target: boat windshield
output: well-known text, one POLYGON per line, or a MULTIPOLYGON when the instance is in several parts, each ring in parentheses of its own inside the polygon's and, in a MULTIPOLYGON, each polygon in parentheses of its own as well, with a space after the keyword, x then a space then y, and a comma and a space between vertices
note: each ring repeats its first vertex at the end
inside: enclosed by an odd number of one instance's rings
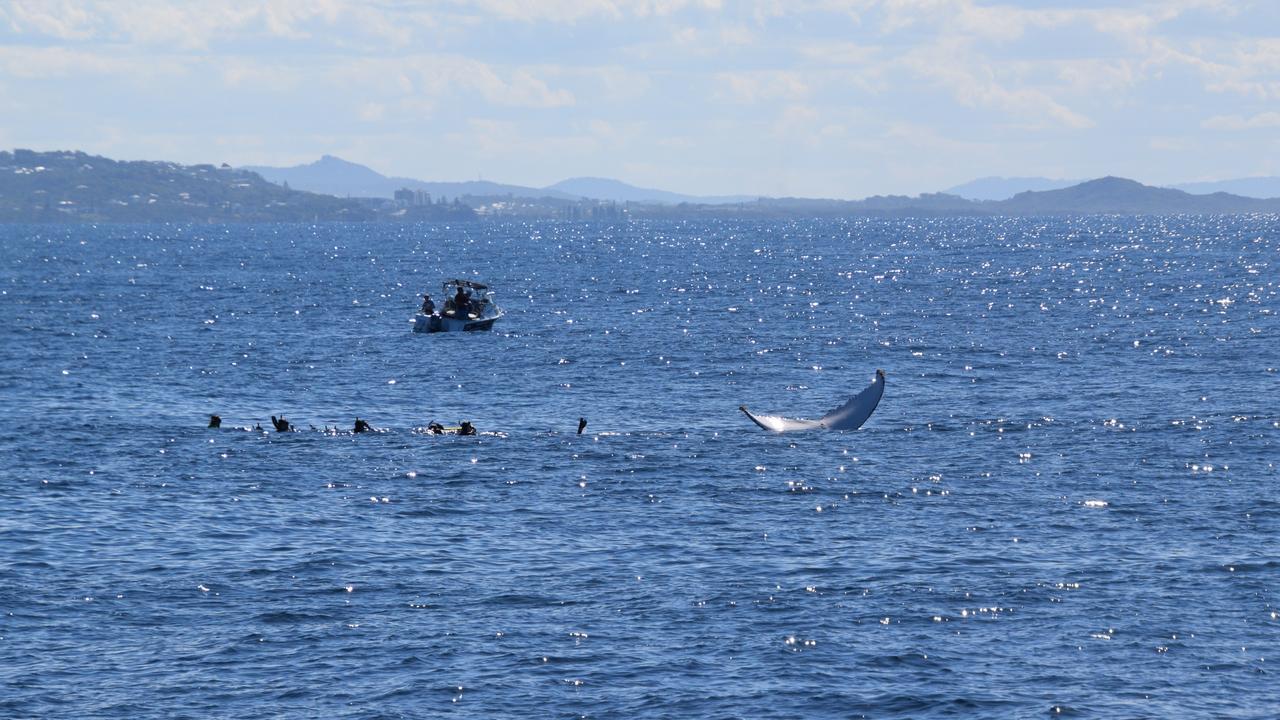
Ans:
POLYGON ((469 280, 459 279, 446 280, 442 285, 445 299, 442 313, 452 316, 459 295, 465 296, 467 300, 467 312, 473 316, 480 315, 486 316, 499 312, 487 285, 469 280))
POLYGON ((456 292, 459 288, 463 288, 474 291, 484 292, 488 290, 488 286, 484 284, 468 280, 458 279, 446 280, 442 285, 444 291, 451 294, 456 292))

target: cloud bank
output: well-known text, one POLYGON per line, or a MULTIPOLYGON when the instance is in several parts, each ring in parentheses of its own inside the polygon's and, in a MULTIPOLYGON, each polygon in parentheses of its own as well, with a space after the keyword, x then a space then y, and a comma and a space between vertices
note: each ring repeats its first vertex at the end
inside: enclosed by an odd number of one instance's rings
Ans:
POLYGON ((1264 31, 1280 26, 1280 11, 1273 3, 1182 0, 1159 2, 980 2, 976 0, 823 0, 729 3, 712 0, 484 0, 423 3, 271 0, 248 5, 240 2, 9 0, 0 9, 0 135, 14 144, 41 149, 76 148, 120 157, 242 164, 294 164, 332 153, 393 174, 445 180, 484 177, 539 186, 577 175, 606 176, 685 192, 861 197, 869 193, 930 191, 986 174, 1076 177, 1122 174, 1153 183, 1277 173, 1274 102, 1280 97, 1280 41, 1264 31))

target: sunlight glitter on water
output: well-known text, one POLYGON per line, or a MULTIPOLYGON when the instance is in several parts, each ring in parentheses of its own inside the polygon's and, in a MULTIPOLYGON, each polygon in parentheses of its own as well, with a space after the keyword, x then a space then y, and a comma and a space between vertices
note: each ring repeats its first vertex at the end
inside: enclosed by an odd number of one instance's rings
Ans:
POLYGON ((1265 529, 1276 519, 1276 350, 1275 219, 932 219, 722 223, 331 227, 90 229, 0 244, 7 264, 1 363, 10 411, 43 421, 0 440, 15 475, 0 550, 9 562, 0 666, 23 674, 0 704, 13 717, 100 716, 135 702, 165 714, 310 716, 318 706, 419 718, 466 706, 471 715, 709 716, 1030 717, 1056 706, 1086 717, 1246 715, 1270 701, 1253 655, 1279 637, 1265 529), (460 267, 519 298, 495 333, 415 338, 405 327, 417 289, 460 267), (737 406, 829 408, 879 366, 892 378, 877 414, 857 433, 770 436, 741 418, 737 406), (249 428, 283 407, 291 417, 347 418, 352 409, 376 409, 381 434, 247 432, 204 428, 213 411, 249 428), (454 442, 411 432, 432 415, 468 418, 506 435, 454 442), (146 673, 161 666, 185 678, 220 673, 220 687, 183 686, 182 708, 146 673), (113 660, 86 665, 52 641, 51 633, 75 634, 81 653, 113 660), (1119 666, 1151 699, 1127 698, 1107 673, 1119 666), (94 274, 49 273, 51 254, 94 274), (580 416, 590 414, 592 442, 571 435, 580 416), (637 677, 638 667, 679 667, 681 672, 637 677), (832 680, 831 667, 867 669, 832 680), (112 601, 111 587, 141 589, 112 601))

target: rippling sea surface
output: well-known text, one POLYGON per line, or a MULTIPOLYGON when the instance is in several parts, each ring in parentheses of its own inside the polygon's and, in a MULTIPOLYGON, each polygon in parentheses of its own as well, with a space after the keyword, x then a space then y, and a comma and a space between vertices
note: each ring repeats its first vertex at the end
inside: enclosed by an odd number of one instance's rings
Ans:
POLYGON ((1280 661, 1280 220, 1263 217, 891 220, 560 224, 0 227, 0 395, 9 429, 0 438, 0 717, 403 717, 911 717, 1277 717, 1280 661), (453 275, 490 282, 507 314, 492 334, 413 335, 410 319, 422 295, 453 275), (889 379, 878 412, 856 433, 767 434, 737 408, 815 418, 866 386, 880 367, 889 379), (427 436, 414 428, 468 419, 482 436, 427 436), (257 432, 282 413, 302 432, 257 432), (357 415, 381 432, 349 434, 357 415))

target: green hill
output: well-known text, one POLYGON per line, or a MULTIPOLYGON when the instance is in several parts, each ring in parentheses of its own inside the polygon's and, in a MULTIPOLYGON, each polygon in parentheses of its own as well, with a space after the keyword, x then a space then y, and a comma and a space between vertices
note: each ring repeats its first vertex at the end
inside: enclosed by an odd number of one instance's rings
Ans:
POLYGON ((170 162, 118 161, 79 152, 18 150, 0 153, 0 222, 254 222, 359 221, 375 219, 375 211, 355 201, 293 190, 269 183, 255 173, 210 165, 186 166, 170 162))

